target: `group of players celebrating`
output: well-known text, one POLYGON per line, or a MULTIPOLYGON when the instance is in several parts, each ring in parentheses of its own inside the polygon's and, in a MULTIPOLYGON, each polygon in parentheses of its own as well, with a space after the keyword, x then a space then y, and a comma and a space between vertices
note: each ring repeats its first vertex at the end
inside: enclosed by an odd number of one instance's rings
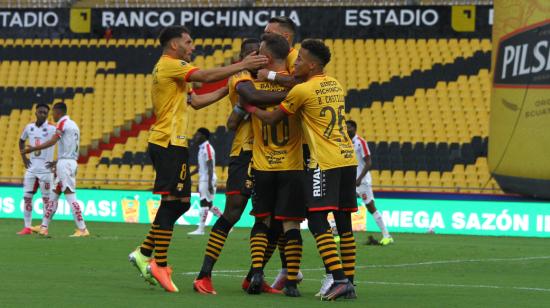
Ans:
POLYGON ((149 284, 162 286, 166 291, 177 292, 167 260, 168 250, 176 220, 189 209, 191 188, 188 160, 188 106, 198 109, 208 106, 228 94, 234 108, 227 122, 228 128, 235 131, 230 157, 225 209, 211 229, 201 269, 193 284, 195 291, 206 294, 216 294, 212 281, 212 270, 221 253, 230 231, 240 218, 250 197, 255 221, 250 234, 250 269, 241 286, 248 294, 281 293, 293 297, 301 296, 297 286, 301 279, 302 239, 299 224, 306 218, 330 281, 319 293, 323 300, 334 300, 341 297, 349 299, 357 298, 353 283, 355 272, 356 246, 352 228, 351 214, 357 210, 356 193, 356 172, 357 160, 352 140, 347 131, 345 115, 345 91, 336 79, 324 74, 324 68, 331 58, 330 50, 319 40, 309 39, 303 40, 299 51, 290 47, 296 30, 294 23, 287 17, 274 17, 269 22, 261 39, 244 39, 241 48, 241 61, 228 66, 210 69, 198 69, 190 64, 193 46, 189 31, 183 26, 165 27, 159 38, 164 53, 153 70, 152 100, 157 121, 150 131, 149 151, 156 173, 154 193, 163 195, 160 206, 144 242, 128 257, 149 284), (272 286, 265 283, 263 269, 278 247, 283 268, 272 286), (190 82, 212 82, 229 78, 228 86, 201 96, 190 90, 190 82), (332 211, 340 240, 340 254, 327 218, 332 211))

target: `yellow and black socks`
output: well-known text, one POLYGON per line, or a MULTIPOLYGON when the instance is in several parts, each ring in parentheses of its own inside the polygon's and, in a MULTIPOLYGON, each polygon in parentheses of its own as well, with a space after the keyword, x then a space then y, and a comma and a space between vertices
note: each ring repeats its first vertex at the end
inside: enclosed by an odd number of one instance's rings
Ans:
POLYGON ((343 269, 346 276, 353 282, 355 272, 356 256, 356 245, 353 233, 350 230, 349 232, 345 232, 340 235, 340 251, 343 269))
POLYGON ((326 210, 321 212, 310 212, 308 219, 308 226, 315 239, 318 251, 322 259, 326 269, 331 272, 335 281, 340 280, 346 280, 346 277, 343 271, 341 260, 338 254, 337 247, 327 219, 328 212, 326 210))
POLYGON ((145 239, 141 245, 140 248, 141 255, 142 254, 147 257, 151 257, 153 250, 154 252, 155 246, 155 242, 154 238, 155 234, 155 231, 158 230, 159 226, 158 224, 153 223, 145 239))
POLYGON ((178 218, 189 209, 190 204, 187 202, 183 202, 179 200, 164 201, 163 199, 155 217, 154 224, 158 224, 158 228, 152 231, 154 242, 154 258, 158 266, 162 267, 166 267, 168 262, 168 250, 173 234, 173 227, 178 218))
POLYGON ((220 255, 226 240, 229 232, 233 225, 226 220, 224 216, 220 216, 216 222, 213 226, 209 236, 202 267, 198 277, 200 279, 206 276, 211 276, 211 272, 213 267, 220 255))
POLYGON ((256 222, 253 227, 251 231, 250 238, 250 244, 251 266, 253 272, 262 271, 263 269, 265 252, 268 245, 268 238, 267 236, 268 228, 266 224, 262 222, 256 222))
POLYGON ((286 244, 284 247, 284 252, 286 261, 287 269, 287 283, 291 285, 296 286, 297 282, 297 277, 300 270, 300 265, 302 257, 303 244, 301 234, 299 229, 292 229, 285 232, 286 244))

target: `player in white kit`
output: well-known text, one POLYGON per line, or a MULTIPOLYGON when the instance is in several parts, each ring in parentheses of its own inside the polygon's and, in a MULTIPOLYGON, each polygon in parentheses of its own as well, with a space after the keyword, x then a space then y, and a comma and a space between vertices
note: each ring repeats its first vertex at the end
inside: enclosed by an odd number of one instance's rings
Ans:
POLYGON ((197 230, 187 233, 191 235, 204 235, 204 228, 208 216, 208 212, 211 211, 216 217, 220 217, 222 214, 220 210, 213 203, 216 191, 216 184, 217 178, 215 172, 215 153, 214 149, 210 144, 208 140, 210 136, 209 130, 205 128, 199 128, 193 137, 196 144, 199 144, 198 157, 198 168, 191 172, 191 175, 199 173, 199 183, 198 188, 200 196, 200 203, 201 207, 200 212, 200 220, 197 230))
POLYGON ((362 200, 364 204, 373 217, 375 221, 382 233, 383 237, 380 241, 380 245, 388 245, 394 242, 386 227, 381 215, 377 210, 374 204, 374 198, 372 188, 372 179, 369 171, 372 165, 369 148, 366 141, 356 134, 357 126, 356 122, 349 120, 346 123, 349 137, 351 137, 358 162, 357 170, 356 189, 356 193, 362 200))
MULTIPOLYGON (((49 202, 50 194, 53 183, 53 174, 51 169, 46 164, 53 162, 54 150, 54 147, 32 153, 29 158, 24 154, 20 155, 26 168, 23 184, 24 198, 24 228, 16 234, 21 235, 25 235, 32 234, 32 202, 33 196, 36 192, 38 187, 40 187, 44 208, 44 210, 49 202)), ((55 133, 56 128, 48 123, 47 119, 50 108, 47 104, 39 103, 36 107, 36 122, 28 124, 25 128, 19 140, 19 146, 20 150, 24 150, 27 139, 30 145, 39 145, 50 140, 55 133)))
POLYGON ((47 235, 49 223, 57 209, 60 194, 64 193, 67 201, 70 205, 77 228, 71 237, 84 237, 89 236, 89 232, 86 227, 80 206, 77 201, 76 196, 76 181, 77 161, 79 154, 79 148, 80 132, 79 128, 75 122, 71 120, 67 114, 67 107, 65 103, 56 103, 52 109, 53 118, 57 122, 56 133, 50 140, 45 143, 35 146, 29 147, 22 152, 29 153, 52 147, 59 141, 58 154, 58 160, 56 166, 56 186, 48 206, 41 226, 39 231, 41 235, 47 235))

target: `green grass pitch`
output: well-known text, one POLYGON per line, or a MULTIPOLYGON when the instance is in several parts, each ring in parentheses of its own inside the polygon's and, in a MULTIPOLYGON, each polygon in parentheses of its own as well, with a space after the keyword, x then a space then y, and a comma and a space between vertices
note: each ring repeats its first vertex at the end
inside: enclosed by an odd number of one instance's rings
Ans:
MULTIPOLYGON (((104 223, 88 223, 91 238, 69 238, 74 226, 72 222, 54 221, 50 227, 51 238, 14 235, 22 226, 22 221, 5 219, 0 221, 0 238, 3 250, 0 254, 3 282, 0 288, 0 306, 5 307, 208 307, 491 307, 548 307, 550 300, 550 239, 452 236, 421 234, 394 234, 395 244, 388 247, 364 246, 368 233, 357 233, 358 250, 356 283, 358 299, 353 301, 321 302, 314 295, 318 290, 324 272, 311 235, 306 231, 302 232, 304 240, 304 255, 302 266, 305 279, 299 286, 302 298, 288 298, 282 295, 248 295, 240 289, 243 276, 249 265, 248 242, 249 229, 236 229, 231 233, 215 270, 213 281, 219 295, 209 296, 197 294, 192 289, 192 282, 201 264, 207 236, 187 236, 195 228, 176 226, 168 262, 174 267, 173 279, 180 289, 179 293, 171 294, 145 284, 127 260, 128 253, 140 243, 148 229, 148 225, 104 223)), ((281 264, 276 254, 266 270, 266 278, 271 282, 281 264)))

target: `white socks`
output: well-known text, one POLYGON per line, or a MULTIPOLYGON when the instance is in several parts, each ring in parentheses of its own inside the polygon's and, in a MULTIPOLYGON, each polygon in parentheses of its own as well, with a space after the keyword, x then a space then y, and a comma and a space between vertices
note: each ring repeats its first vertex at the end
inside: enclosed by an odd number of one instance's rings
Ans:
POLYGON ((58 206, 58 203, 59 195, 52 193, 49 202, 45 203, 45 207, 44 214, 41 226, 45 228, 48 228, 49 224, 53 218, 58 206))
POLYGON ((30 228, 32 224, 32 194, 25 193, 24 196, 24 227, 26 228, 30 228))
POLYGON ((378 211, 377 211, 373 213, 372 214, 373 218, 374 218, 376 223, 381 231, 384 238, 388 238, 391 237, 385 225, 381 215, 380 215, 378 211))
POLYGON ((210 208, 210 212, 211 212, 217 217, 223 216, 222 215, 222 211, 221 213, 220 209, 215 206, 213 206, 210 208))
POLYGON ((200 219, 198 229, 202 231, 203 230, 204 230, 205 225, 207 217, 208 217, 208 213, 209 209, 208 207, 200 207, 200 219))
POLYGON ((70 204, 75 222, 76 225, 78 229, 83 230, 87 228, 83 219, 82 212, 80 206, 77 201, 76 197, 76 193, 72 193, 68 194, 66 192, 65 197, 68 203, 70 204))

